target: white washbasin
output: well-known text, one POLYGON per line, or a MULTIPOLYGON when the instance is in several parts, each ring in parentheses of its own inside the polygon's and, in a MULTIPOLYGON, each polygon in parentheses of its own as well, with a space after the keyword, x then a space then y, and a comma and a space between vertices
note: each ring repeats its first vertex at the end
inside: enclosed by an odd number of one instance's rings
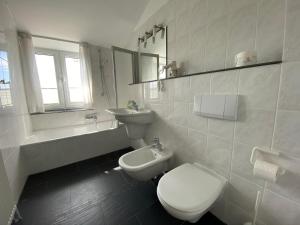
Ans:
POLYGON ((147 146, 128 153, 124 155, 119 158, 119 165, 125 172, 131 176, 136 179, 145 181, 150 179, 164 172, 168 169, 168 159, 172 158, 173 153, 165 149, 161 151, 151 146, 147 146))
POLYGON ((107 112, 110 113, 115 116, 116 119, 121 122, 127 124, 125 123, 144 124, 148 124, 152 122, 153 120, 153 113, 151 110, 143 109, 137 111, 137 110, 130 109, 124 108, 112 108, 110 109, 106 109, 107 112))
POLYGON ((124 108, 113 108, 111 109, 106 109, 106 113, 107 112, 115 116, 116 120, 125 124, 126 130, 131 143, 131 146, 135 148, 136 149, 145 146, 145 143, 143 139, 145 135, 148 125, 152 123, 154 119, 154 115, 153 111, 145 109, 137 110, 130 109, 124 108))

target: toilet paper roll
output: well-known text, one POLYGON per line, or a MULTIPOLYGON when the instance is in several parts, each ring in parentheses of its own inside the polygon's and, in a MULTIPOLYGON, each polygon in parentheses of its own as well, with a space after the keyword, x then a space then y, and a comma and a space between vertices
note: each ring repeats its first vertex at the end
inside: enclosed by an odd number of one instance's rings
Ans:
POLYGON ((279 168, 277 165, 261 160, 256 160, 254 166, 253 173, 255 177, 258 177, 269 181, 276 182, 279 168))

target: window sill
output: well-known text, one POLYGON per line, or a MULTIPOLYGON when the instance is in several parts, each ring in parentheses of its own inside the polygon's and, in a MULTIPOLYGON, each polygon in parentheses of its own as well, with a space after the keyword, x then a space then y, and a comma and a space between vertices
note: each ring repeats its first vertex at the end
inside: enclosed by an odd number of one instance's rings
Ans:
POLYGON ((32 113, 29 115, 37 115, 46 114, 61 113, 70 112, 85 111, 91 111, 96 109, 92 108, 88 109, 80 108, 74 108, 70 109, 65 109, 49 110, 44 111, 46 112, 40 113, 32 113))

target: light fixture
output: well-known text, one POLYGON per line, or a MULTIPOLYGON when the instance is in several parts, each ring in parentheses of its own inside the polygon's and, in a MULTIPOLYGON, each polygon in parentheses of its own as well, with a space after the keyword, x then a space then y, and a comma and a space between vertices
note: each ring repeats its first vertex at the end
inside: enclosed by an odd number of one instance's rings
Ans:
POLYGON ((163 39, 165 37, 165 33, 166 29, 164 25, 162 24, 158 25, 154 25, 152 29, 150 31, 146 31, 144 36, 138 38, 138 47, 140 47, 140 44, 143 43, 144 43, 144 48, 148 47, 147 46, 147 42, 148 38, 152 37, 152 40, 153 44, 155 43, 156 39, 156 35, 160 30, 161 32, 161 38, 163 39))
POLYGON ((157 25, 155 25, 153 26, 152 37, 152 41, 154 45, 155 41, 157 30, 157 25))

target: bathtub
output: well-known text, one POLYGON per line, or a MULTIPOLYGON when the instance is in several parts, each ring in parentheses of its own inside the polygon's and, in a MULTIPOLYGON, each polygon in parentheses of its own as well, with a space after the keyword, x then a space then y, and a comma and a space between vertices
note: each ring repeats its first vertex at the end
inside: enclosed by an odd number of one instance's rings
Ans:
POLYGON ((117 127, 115 121, 107 121, 95 124, 95 123, 84 125, 50 129, 37 131, 33 132, 32 135, 27 138, 21 146, 21 154, 24 159, 29 174, 34 174, 59 167, 87 159, 106 154, 115 151, 126 148, 130 146, 125 127, 121 126, 117 127))
POLYGON ((109 130, 117 128, 117 122, 115 121, 102 121, 104 122, 93 123, 82 125, 70 126, 58 128, 54 128, 48 129, 43 130, 33 131, 32 135, 28 137, 24 140, 23 145, 25 145, 43 142, 60 139, 88 134, 95 133, 107 130, 109 130))

